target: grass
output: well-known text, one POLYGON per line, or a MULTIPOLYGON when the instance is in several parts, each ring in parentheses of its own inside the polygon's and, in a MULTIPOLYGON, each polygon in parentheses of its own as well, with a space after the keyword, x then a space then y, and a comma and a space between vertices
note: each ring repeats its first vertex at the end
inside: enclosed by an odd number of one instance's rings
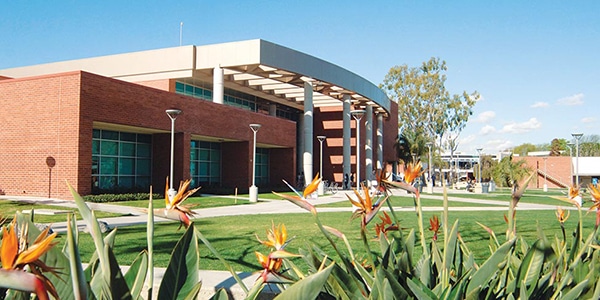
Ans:
MULTIPOLYGON (((34 210, 34 219, 36 223, 52 223, 63 222, 67 220, 67 215, 66 214, 44 215, 46 214, 35 213, 36 210, 48 209, 49 210, 56 210, 74 212, 77 218, 81 220, 78 210, 75 208, 50 205, 45 205, 34 203, 29 203, 20 201, 0 200, 0 216, 5 217, 11 220, 17 211, 34 210)), ((124 215, 122 214, 103 212, 100 211, 96 213, 97 218, 107 218, 120 216, 124 215)))
MULTIPOLYGON (((299 248, 306 249, 312 245, 318 246, 335 259, 337 255, 318 229, 310 213, 296 214, 266 215, 246 215, 197 219, 195 225, 227 261, 238 271, 255 271, 261 269, 253 252, 258 251, 265 253, 269 251, 257 241, 256 234, 262 239, 266 239, 266 231, 273 224, 284 223, 292 240, 287 250, 296 254, 299 248)), ((459 228, 461 236, 475 256, 477 261, 481 262, 489 256, 490 235, 477 222, 484 224, 494 230, 499 241, 503 243, 506 226, 504 219, 507 210, 495 211, 483 210, 474 212, 457 211, 449 213, 451 226, 455 220, 460 220, 459 228)), ((543 224, 544 234, 549 238, 562 237, 562 233, 554 211, 517 211, 517 232, 528 244, 532 244, 538 237, 538 224, 543 224)), ((129 265, 140 252, 146 249, 146 225, 122 227, 118 229, 115 244, 115 254, 120 264, 129 265)), ((183 232, 178 223, 160 223, 155 225, 155 265, 163 268, 168 264, 171 252, 183 232)), ((344 232, 358 257, 364 256, 364 246, 360 238, 360 220, 349 221, 350 212, 318 213, 323 223, 344 232)), ((210 207, 236 204, 234 198, 215 196, 189 198, 186 202, 204 207, 210 207)), ((49 208, 60 209, 60 207, 25 203, 14 201, 0 201, 0 210, 11 216, 16 210, 49 208)), ((200 248, 200 268, 208 270, 225 270, 224 265, 201 243, 200 248)), ((417 226, 416 213, 412 212, 397 212, 404 235, 417 226)), ((449 197, 494 199, 508 202, 510 197, 507 191, 496 193, 471 195, 450 194, 449 197)), ((94 250, 90 235, 84 232, 80 237, 80 251, 84 261, 88 261, 94 250)), ((550 204, 555 200, 559 204, 565 204, 549 197, 544 193, 533 191, 527 191, 522 201, 550 204)), ((413 207, 412 196, 406 196, 393 196, 390 201, 394 206, 413 207)), ((567 245, 571 244, 573 231, 576 226, 577 214, 574 210, 566 224, 567 232, 567 245)), ((587 236, 593 228, 596 214, 587 214, 584 210, 584 235, 587 236)), ((66 216, 48 216, 36 215, 36 222, 56 222, 65 220, 66 216), (53 221, 49 218, 60 218, 53 221)), ((117 204, 146 208, 148 200, 140 201, 121 202, 117 204)), ((441 200, 427 199, 425 194, 422 202, 424 206, 441 206, 441 200)), ((466 202, 450 201, 450 206, 483 206, 466 202)), ((428 228, 427 220, 434 214, 441 218, 441 212, 424 212, 424 222, 428 228)), ((239 195, 237 205, 249 204, 245 195, 239 195)), ((260 199, 279 199, 270 193, 258 195, 260 199)), ((373 225, 380 220, 376 217, 367 228, 374 237, 373 225)), ((164 207, 164 199, 155 199, 154 207, 164 207)), ((63 247, 65 236, 59 234, 57 247, 63 247)), ((347 200, 324 207, 348 206, 347 200)), ((417 241, 414 259, 420 257, 420 245, 417 241)), ((108 217, 116 215, 98 212, 99 217, 108 217)), ((345 250, 342 240, 337 240, 338 247, 345 250)), ((427 231, 426 237, 430 242, 433 234, 427 231)), ((438 247, 442 245, 443 235, 439 235, 438 247)), ((373 241, 372 249, 378 249, 377 243, 373 241)))
MULTIPOLYGON (((232 196, 214 196, 192 197, 187 198, 184 203, 186 205, 190 205, 194 209, 206 208, 223 206, 240 205, 250 204, 246 196, 240 195, 237 199, 232 196)), ((116 204, 126 206, 141 208, 147 208, 149 203, 147 202, 150 200, 137 200, 133 201, 126 201, 115 203, 116 204)), ((156 208, 165 208, 165 202, 164 197, 160 199, 153 199, 153 206, 156 208)))
MULTIPOLYGON (((413 196, 409 195, 405 196, 392 196, 386 201, 390 201, 394 207, 414 207, 414 203, 413 196)), ((421 199, 421 203, 423 207, 439 207, 443 205, 442 200, 438 199, 425 198, 428 196, 423 195, 421 199)), ((449 201, 449 207, 465 207, 480 206, 484 206, 489 205, 496 206, 498 205, 494 203, 484 204, 474 204, 469 202, 459 201, 449 201)), ((350 201, 341 201, 339 202, 330 203, 324 204, 320 204, 319 205, 317 201, 317 207, 350 207, 350 201)))
MULTIPOLYGON (((255 271, 260 269, 254 253, 256 251, 267 253, 267 249, 259 244, 255 235, 266 240, 266 231, 273 224, 284 223, 292 240, 287 250, 296 254, 299 248, 307 249, 311 245, 316 245, 335 258, 335 252, 322 236, 309 213, 301 214, 267 215, 254 215, 210 218, 197 220, 195 225, 227 261, 238 271, 255 271)), ((461 236, 474 254, 477 261, 481 262, 488 257, 490 236, 477 222, 484 224, 494 230, 500 242, 505 241, 504 232, 507 228, 503 218, 506 211, 479 211, 475 212, 450 212, 450 226, 455 220, 460 219, 459 227, 461 236)), ((532 244, 538 237, 537 224, 543 224, 543 231, 548 238, 552 239, 556 236, 562 237, 560 226, 556 220, 554 211, 517 211, 517 230, 519 235, 523 237, 528 244, 532 244)), ((115 248, 116 256, 121 264, 130 264, 140 251, 146 248, 145 226, 133 226, 118 229, 115 248)), ((183 233, 182 229, 178 231, 179 224, 156 224, 155 235, 155 266, 166 267, 170 254, 178 239, 183 233)), ((326 225, 332 226, 345 233, 356 254, 364 254, 364 247, 360 239, 359 220, 349 221, 350 213, 340 212, 338 213, 320 213, 321 220, 326 225)), ((200 249, 200 269, 213 270, 225 270, 223 266, 202 243, 200 249)), ((398 212, 401 228, 417 228, 415 212, 398 212)), ((81 252, 85 261, 89 259, 93 250, 93 244, 88 234, 82 234, 80 238, 81 252)), ((576 228, 577 212, 572 212, 570 219, 566 222, 568 245, 571 245, 571 232, 576 228)), ((595 214, 584 215, 584 230, 586 237, 594 227, 595 214)), ((440 213, 424 213, 425 222, 435 214, 441 218, 440 213)), ((378 221, 377 217, 368 227, 374 237, 373 224, 378 221)), ((415 257, 419 257, 420 249, 417 242, 415 257)), ((338 247, 345 249, 342 241, 338 240, 338 247)), ((378 249, 377 243, 373 240, 372 249, 378 249)), ((432 232, 427 232, 426 238, 431 240, 432 232)), ((438 245, 442 245, 443 236, 440 235, 438 245)))

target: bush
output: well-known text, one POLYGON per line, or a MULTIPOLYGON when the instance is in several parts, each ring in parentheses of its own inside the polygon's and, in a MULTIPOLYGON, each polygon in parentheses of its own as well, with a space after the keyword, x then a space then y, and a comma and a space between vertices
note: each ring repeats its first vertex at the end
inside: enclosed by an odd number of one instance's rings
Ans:
MULTIPOLYGON (((124 194, 110 194, 92 195, 82 196, 85 201, 97 203, 116 202, 130 201, 139 200, 146 200, 150 199, 150 193, 128 193, 124 194)), ((162 194, 153 193, 152 196, 154 198, 164 198, 162 194)))

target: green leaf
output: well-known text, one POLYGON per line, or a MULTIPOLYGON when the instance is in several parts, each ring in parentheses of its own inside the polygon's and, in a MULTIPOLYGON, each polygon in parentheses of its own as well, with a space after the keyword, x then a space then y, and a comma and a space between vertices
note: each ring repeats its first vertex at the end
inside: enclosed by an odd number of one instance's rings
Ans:
POLYGON ((451 265, 455 261, 455 257, 457 245, 458 228, 459 224, 458 218, 453 225, 449 235, 445 240, 444 257, 444 268, 451 269, 451 265))
MULTIPOLYGON (((193 300, 198 299, 198 295, 200 291, 202 286, 202 282, 198 282, 197 284, 193 286, 193 287, 188 294, 184 299, 185 300, 193 300)), ((219 294, 219 297, 222 297, 224 290, 222 287, 216 294, 219 294)), ((224 298, 218 298, 221 299, 228 299, 228 297, 224 298)), ((225 296, 227 296, 227 294, 225 291, 225 296)))
POLYGON ((158 299, 184 299, 199 281, 198 271, 199 267, 199 258, 197 237, 193 225, 188 227, 186 231, 176 245, 171 255, 171 258, 166 270, 159 289, 158 299))
POLYGON ((467 295, 476 288, 483 285, 495 274, 498 269, 500 263, 507 260, 507 256, 509 252, 514 246, 516 239, 514 238, 506 242, 495 251, 482 265, 472 276, 469 284, 467 290, 467 295))
POLYGON ((326 283, 329 276, 332 270, 334 265, 332 264, 326 268, 299 281, 292 285, 287 289, 277 296, 275 299, 316 299, 326 283))
MULTIPOLYGON (((543 240, 537 240, 532 246, 526 254, 518 270, 517 275, 515 279, 517 283, 517 289, 527 289, 528 286, 534 285, 534 287, 538 283, 544 262, 545 262, 546 254, 549 250, 551 250, 543 240), (521 283, 525 284, 525 286, 521 286, 521 283)), ((531 292, 526 295, 530 296, 531 292)))
POLYGON ((224 288, 220 288, 210 299, 211 300, 229 300, 229 297, 225 289, 224 288))
POLYGON ((333 290, 334 294, 342 299, 356 299, 361 296, 363 292, 367 293, 366 291, 366 287, 363 287, 362 283, 362 279, 357 278, 353 278, 351 274, 358 274, 356 271, 352 272, 347 272, 335 263, 331 275, 328 280, 329 287, 333 290))
POLYGON ((438 299, 435 295, 435 294, 416 278, 412 278, 412 279, 407 281, 407 283, 410 289, 414 294, 416 299, 424 300, 427 299, 438 299))
POLYGON ((124 277, 127 284, 130 288, 132 297, 135 299, 139 298, 143 289, 147 273, 148 267, 148 257, 147 252, 143 251, 138 254, 138 255, 129 268, 124 277))
POLYGON ((586 287, 588 283, 588 280, 584 280, 578 284, 574 287, 562 297, 561 298, 561 299, 566 300, 574 300, 578 298, 586 287))
MULTIPOLYGON (((94 277, 103 274, 103 276, 107 276, 102 280, 96 281, 98 282, 107 284, 110 280, 109 275, 110 277, 110 264, 108 260, 107 253, 103 250, 105 245, 98 222, 93 212, 86 204, 84 200, 74 189, 71 185, 67 183, 69 189, 72 195, 80 213, 90 231, 96 250, 100 264, 101 273, 95 275, 94 277)), ((110 289, 111 288, 101 285, 102 290, 110 289)))
POLYGON ((72 214, 69 214, 67 219, 68 224, 67 229, 67 240, 65 245, 69 259, 70 267, 70 271, 72 282, 73 293, 76 299, 85 299, 88 292, 86 279, 83 270, 77 242, 78 232, 76 221, 72 214))
POLYGON ((254 285, 248 292, 245 299, 248 300, 253 300, 257 299, 260 293, 263 289, 265 285, 263 284, 264 282, 262 277, 259 277, 254 284, 254 285))
POLYGON ((387 279, 388 279, 390 287, 393 292, 394 295, 398 298, 405 299, 410 297, 410 294, 406 290, 398 281, 398 277, 396 276, 388 270, 384 270, 384 274, 387 279))

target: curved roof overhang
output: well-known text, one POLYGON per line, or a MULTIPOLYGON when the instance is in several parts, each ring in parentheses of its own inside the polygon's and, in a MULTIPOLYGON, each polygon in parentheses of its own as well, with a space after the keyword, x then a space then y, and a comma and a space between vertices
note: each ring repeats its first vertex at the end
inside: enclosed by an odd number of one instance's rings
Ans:
POLYGON ((223 69, 225 87, 241 91, 287 106, 302 110, 304 105, 304 84, 309 81, 313 87, 313 103, 314 107, 343 106, 344 95, 348 95, 356 108, 363 108, 368 105, 372 107, 374 112, 389 115, 391 104, 389 99, 382 90, 372 83, 350 71, 318 58, 263 40, 252 40, 201 46, 185 46, 119 54, 1 70, 0 74, 15 78, 80 70, 132 82, 140 82, 152 80, 169 79, 193 83, 198 82, 213 82, 213 73, 216 66, 223 69))
POLYGON ((214 67, 219 67, 223 69, 225 86, 249 93, 292 107, 303 109, 305 95, 304 90, 305 81, 311 83, 313 87, 313 103, 314 107, 335 106, 342 106, 344 95, 349 95, 352 103, 356 107, 372 106, 375 113, 389 114, 390 106, 390 101, 383 91, 372 83, 354 73, 333 64, 309 55, 278 45, 262 40, 245 41, 202 46, 196 46, 194 78, 212 79, 214 67))

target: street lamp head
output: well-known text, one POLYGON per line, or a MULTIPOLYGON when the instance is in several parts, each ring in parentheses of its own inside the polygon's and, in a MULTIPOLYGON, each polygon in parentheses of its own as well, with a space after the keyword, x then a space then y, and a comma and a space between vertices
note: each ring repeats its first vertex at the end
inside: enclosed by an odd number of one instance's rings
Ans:
POLYGON ((319 142, 323 142, 326 138, 326 136, 322 135, 318 135, 317 138, 319 142))
POLYGON ((430 148, 433 146, 433 143, 431 142, 427 142, 426 145, 429 149, 430 148))
POLYGON ((350 111, 350 113, 356 120, 360 120, 364 115, 367 112, 364 110, 354 110, 350 111))
POLYGON ((482 148, 478 148, 476 149, 480 154, 483 149, 484 148, 482 148))
POLYGON ((173 120, 175 120, 179 114, 180 115, 182 112, 182 111, 178 109, 168 109, 165 111, 169 117, 173 120))
POLYGON ((251 124, 249 125, 252 131, 256 133, 260 128, 261 126, 261 124, 251 124))
POLYGON ((578 140, 583 136, 583 133, 572 133, 572 136, 578 140))

